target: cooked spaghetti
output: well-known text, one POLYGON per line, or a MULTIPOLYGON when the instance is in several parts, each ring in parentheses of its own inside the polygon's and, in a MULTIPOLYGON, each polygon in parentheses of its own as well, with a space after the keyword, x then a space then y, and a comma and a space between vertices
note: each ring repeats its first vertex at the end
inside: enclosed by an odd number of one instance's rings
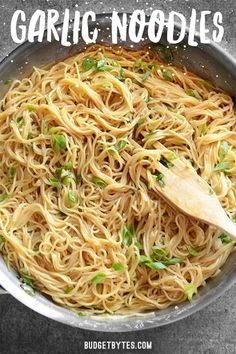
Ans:
POLYGON ((233 101, 228 95, 213 87, 210 83, 183 69, 165 64, 155 52, 142 49, 138 51, 97 46, 91 46, 86 51, 55 64, 42 68, 35 68, 29 78, 12 82, 9 90, 1 102, 0 125, 1 144, 0 149, 0 249, 8 265, 16 269, 23 285, 31 295, 33 287, 50 296, 56 303, 74 310, 96 313, 104 312, 126 314, 166 308, 170 305, 191 299, 205 280, 217 274, 232 250, 234 245, 229 236, 210 226, 186 216, 167 204, 153 189, 153 182, 164 187, 164 179, 158 172, 159 161, 171 169, 173 159, 178 158, 190 165, 207 181, 230 217, 235 218, 236 208, 236 123, 233 101), (170 152, 167 158, 162 157, 161 150, 154 147, 160 141, 170 152))

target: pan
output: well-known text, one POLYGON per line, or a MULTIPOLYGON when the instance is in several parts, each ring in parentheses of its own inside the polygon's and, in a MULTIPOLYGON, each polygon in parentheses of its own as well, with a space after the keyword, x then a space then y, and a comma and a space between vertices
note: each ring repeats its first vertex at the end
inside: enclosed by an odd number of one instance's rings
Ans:
MULTIPOLYGON (((71 326, 92 330, 110 332, 125 332, 151 328, 166 325, 186 317, 203 308, 224 293, 236 280, 236 254, 232 253, 218 275, 208 280, 206 286, 201 287, 191 303, 185 302, 179 305, 170 307, 164 310, 129 316, 113 315, 91 315, 80 317, 73 312, 54 303, 44 295, 36 292, 35 297, 29 296, 21 287, 21 283, 17 274, 12 269, 8 269, 0 254, 0 284, 4 289, 0 290, 0 294, 10 294, 31 309, 47 317, 71 326)), ((231 95, 236 95, 234 90, 236 79, 236 60, 225 52, 221 47, 213 43, 205 45, 200 43, 198 35, 194 37, 198 43, 198 47, 189 47, 182 44, 173 48, 174 65, 184 67, 200 76, 213 82, 217 87, 221 87, 231 95)), ((85 49, 86 45, 81 39, 78 44, 68 47, 62 47, 59 41, 46 42, 46 33, 42 43, 32 43, 26 42, 18 47, 5 58, 0 64, 0 98, 6 91, 6 85, 3 84, 5 80, 23 78, 31 73, 33 66, 39 66, 56 61, 62 60, 85 49)), ((111 14, 104 14, 96 16, 96 23, 89 22, 89 32, 96 26, 100 27, 98 42, 111 44, 111 14)), ((135 44, 128 41, 118 43, 118 45, 134 48, 149 44, 144 31, 144 41, 140 44, 135 44)), ((167 45, 165 30, 161 39, 162 44, 167 45)), ((57 25, 57 31, 60 36, 61 25, 57 25)), ((179 32, 179 27, 175 24, 175 33, 179 32)), ((69 29, 69 35, 72 34, 72 22, 69 29)))

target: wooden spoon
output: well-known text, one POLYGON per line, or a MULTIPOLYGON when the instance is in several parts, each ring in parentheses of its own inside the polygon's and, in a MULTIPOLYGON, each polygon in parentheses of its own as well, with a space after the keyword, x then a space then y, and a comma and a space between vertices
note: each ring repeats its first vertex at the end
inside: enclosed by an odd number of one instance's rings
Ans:
MULTIPOLYGON (((156 176, 152 176, 153 180, 152 189, 163 197, 168 202, 179 209, 182 212, 192 217, 214 226, 220 229, 232 237, 236 242, 236 226, 227 215, 221 205, 216 195, 207 182, 197 174, 197 173, 193 168, 182 161, 178 158, 177 158, 170 162, 174 165, 170 168, 165 167, 161 162, 158 162, 158 171, 163 175, 161 179, 162 182, 156 180, 156 176)), ((164 147, 161 143, 157 142, 154 147, 161 150, 162 155, 165 157, 169 155, 171 151, 164 147)), ((148 180, 147 170, 143 167, 141 174, 144 179, 148 180)), ((131 157, 128 153, 122 154, 126 160, 131 157)), ((140 148, 142 147, 138 144, 134 144, 140 148)))

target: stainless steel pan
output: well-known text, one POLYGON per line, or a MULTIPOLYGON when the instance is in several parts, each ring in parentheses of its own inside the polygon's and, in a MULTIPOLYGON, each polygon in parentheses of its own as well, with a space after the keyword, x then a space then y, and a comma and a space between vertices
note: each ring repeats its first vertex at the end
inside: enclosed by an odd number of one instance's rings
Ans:
MULTIPOLYGON (((171 307, 165 310, 139 315, 129 317, 117 316, 99 316, 79 317, 71 311, 61 307, 55 304, 43 295, 38 293, 33 297, 28 295, 20 286, 20 282, 15 272, 7 268, 1 256, 0 259, 0 283, 10 294, 30 308, 47 317, 72 326, 93 330, 110 332, 127 331, 131 331, 156 327, 168 324, 183 318, 201 309, 217 298, 231 286, 236 279, 236 256, 233 252, 222 269, 222 271, 214 278, 209 280, 206 286, 201 288, 191 303, 187 302, 180 304, 177 309, 171 307)), ((211 80, 218 86, 223 88, 232 95, 236 95, 234 90, 236 79, 236 61, 215 44, 205 45, 200 45, 197 47, 188 47, 185 49, 182 45, 174 51, 174 58, 177 65, 185 66, 189 69, 203 77, 211 80)), ((54 61, 57 61, 84 49, 85 45, 82 41, 79 44, 69 48, 63 47, 56 41, 49 43, 45 41, 41 43, 24 43, 15 50, 0 63, 0 76, 3 81, 13 78, 20 78, 29 74, 32 70, 32 65, 40 65, 54 61)), ((99 39, 104 43, 110 43, 110 29, 111 23, 109 14, 97 15, 97 22, 101 30, 99 33, 99 39)), ((0 83, 0 96, 2 96, 6 90, 6 86, 0 83)), ((163 34, 162 42, 165 43, 166 33, 163 34)), ((90 30, 95 26, 90 23, 90 30)), ((128 41, 124 44, 127 46, 131 44, 128 41)), ((57 27, 58 33, 60 33, 60 26, 57 27)), ((148 42, 147 38, 142 44, 148 42)), ((197 35, 195 40, 199 41, 197 35)), ((175 30, 178 31, 178 25, 175 30)))

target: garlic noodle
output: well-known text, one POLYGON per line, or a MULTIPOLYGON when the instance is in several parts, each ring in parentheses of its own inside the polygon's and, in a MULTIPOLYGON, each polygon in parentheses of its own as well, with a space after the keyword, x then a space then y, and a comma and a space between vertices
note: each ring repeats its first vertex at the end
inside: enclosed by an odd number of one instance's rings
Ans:
POLYGON ((0 121, 0 249, 7 264, 16 269, 27 292, 32 295, 35 288, 51 297, 56 303, 74 310, 96 313, 104 312, 125 314, 165 308, 193 297, 197 290, 210 277, 216 275, 234 247, 232 240, 212 227, 188 217, 171 207, 152 189, 153 179, 165 188, 165 177, 158 172, 157 164, 159 160, 170 169, 174 158, 180 158, 195 169, 209 184, 218 197, 225 210, 232 219, 236 216, 236 119, 232 98, 215 88, 208 82, 187 71, 162 62, 156 52, 145 49, 137 51, 93 45, 83 52, 58 63, 42 68, 35 68, 28 78, 13 81, 1 102, 0 121), (168 158, 163 159, 161 152, 153 146, 158 141, 171 151, 168 158), (141 173, 143 169, 147 172, 145 179, 141 173))

